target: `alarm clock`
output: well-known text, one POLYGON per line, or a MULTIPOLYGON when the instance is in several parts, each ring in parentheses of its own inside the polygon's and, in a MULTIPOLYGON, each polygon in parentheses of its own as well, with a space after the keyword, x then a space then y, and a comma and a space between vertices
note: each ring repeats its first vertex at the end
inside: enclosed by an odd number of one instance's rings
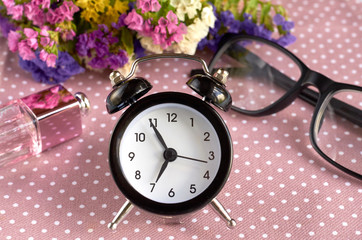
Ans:
POLYGON ((227 72, 221 69, 212 76, 204 60, 198 57, 184 54, 158 54, 136 59, 132 65, 129 75, 125 77, 117 71, 111 73, 110 78, 114 86, 106 101, 107 111, 111 114, 129 106, 121 116, 112 133, 109 149, 109 165, 114 180, 119 189, 127 199, 108 227, 115 230, 117 225, 129 213, 134 206, 169 219, 179 219, 184 215, 199 210, 209 203, 230 227, 237 225, 216 197, 227 181, 232 165, 233 152, 231 139, 227 126, 218 113, 210 104, 226 111, 230 108, 232 99, 224 84, 227 77, 227 72), (187 85, 202 97, 201 99, 186 93, 176 92, 161 92, 142 97, 153 87, 146 79, 133 76, 139 63, 159 58, 182 58, 196 61, 202 64, 204 73, 193 76, 187 81, 187 85))

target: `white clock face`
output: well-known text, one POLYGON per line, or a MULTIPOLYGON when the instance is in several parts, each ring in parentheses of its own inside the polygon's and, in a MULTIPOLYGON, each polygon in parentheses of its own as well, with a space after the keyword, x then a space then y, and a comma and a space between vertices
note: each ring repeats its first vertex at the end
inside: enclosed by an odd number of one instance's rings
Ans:
POLYGON ((139 113, 136 117, 131 120, 126 129, 119 144, 119 161, 123 174, 128 182, 135 190, 148 199, 161 203, 178 203, 187 201, 196 197, 207 189, 215 178, 219 169, 222 156, 220 142, 217 133, 210 121, 202 114, 198 111, 186 105, 175 103, 163 103, 151 107, 139 113), (160 136, 155 133, 158 131, 160 136), (164 142, 163 145, 160 135, 164 142))

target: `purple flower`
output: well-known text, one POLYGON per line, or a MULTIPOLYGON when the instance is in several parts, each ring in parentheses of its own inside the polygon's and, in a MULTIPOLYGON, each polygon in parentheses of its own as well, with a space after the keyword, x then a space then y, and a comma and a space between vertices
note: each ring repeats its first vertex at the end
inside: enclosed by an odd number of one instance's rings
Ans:
POLYGON ((293 27, 294 29, 294 22, 290 21, 286 21, 284 17, 282 15, 278 14, 276 14, 273 19, 273 22, 278 26, 282 26, 282 29, 285 31, 290 31, 293 27))
POLYGON ((11 23, 9 22, 7 18, 5 18, 0 15, 0 26, 2 34, 5 38, 7 38, 10 31, 15 31, 16 27, 11 23))
POLYGON ((123 50, 119 50, 121 51, 117 54, 111 54, 107 59, 108 64, 110 68, 114 70, 121 67, 125 65, 128 61, 127 53, 123 50))
POLYGON ((120 15, 120 16, 117 22, 118 23, 113 23, 111 24, 113 28, 117 29, 117 30, 124 26, 125 26, 124 19, 126 18, 127 14, 124 14, 120 15))
POLYGON ((135 38, 133 43, 134 45, 134 52, 136 56, 136 58, 138 58, 142 57, 146 55, 145 52, 145 50, 141 45, 140 41, 136 38, 135 38))
POLYGON ((25 70, 31 73, 33 78, 38 82, 51 84, 64 82, 70 77, 77 74, 84 72, 84 70, 67 52, 63 52, 59 51, 58 56, 55 67, 48 67, 45 62, 39 59, 40 52, 36 52, 36 58, 30 61, 19 58, 19 65, 25 70))
POLYGON ((285 21, 282 26, 282 29, 285 31, 289 31, 294 28, 294 22, 290 21, 285 21))
POLYGON ((76 44, 76 51, 79 56, 87 56, 88 52, 87 41, 88 43, 88 36, 85 32, 84 34, 80 34, 77 39, 78 40, 76 44))
POLYGON ((98 69, 102 69, 107 67, 108 63, 102 58, 98 57, 94 57, 91 61, 87 62, 89 63, 87 64, 93 68, 98 69))
POLYGON ((240 29, 238 29, 242 32, 243 31, 248 34, 250 35, 254 35, 254 31, 257 26, 252 20, 252 16, 250 14, 246 13, 245 12, 243 16, 244 18, 240 25, 240 29))
POLYGON ((283 24, 285 20, 285 18, 280 14, 276 14, 273 18, 273 22, 277 25, 279 26, 283 24))
POLYGON ((236 20, 235 19, 233 14, 229 11, 224 11, 220 13, 220 19, 221 23, 228 28, 228 32, 233 33, 238 33, 240 26, 240 22, 236 20))
POLYGON ((107 55, 108 55, 109 51, 109 49, 108 44, 104 44, 101 42, 96 42, 95 47, 96 52, 97 56, 101 58, 107 55))
POLYGON ((266 39, 271 40, 271 38, 272 32, 265 27, 263 23, 262 25, 255 25, 254 28, 253 35, 261 37, 266 39))
POLYGON ((287 33, 287 34, 283 36, 278 39, 273 39, 273 41, 280 45, 284 47, 289 45, 295 42, 296 41, 296 37, 289 33, 287 33))

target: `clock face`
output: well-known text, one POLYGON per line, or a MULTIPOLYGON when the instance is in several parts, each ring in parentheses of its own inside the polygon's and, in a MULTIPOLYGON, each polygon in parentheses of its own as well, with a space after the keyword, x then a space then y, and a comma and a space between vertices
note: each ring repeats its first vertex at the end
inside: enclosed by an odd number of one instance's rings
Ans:
POLYGON ((171 208, 172 214, 177 214, 178 211, 184 212, 205 204, 217 194, 226 181, 231 165, 231 141, 226 127, 217 113, 208 105, 201 100, 190 95, 178 93, 158 93, 143 99, 131 106, 122 117, 117 125, 112 137, 110 155, 110 162, 113 175, 121 191, 133 202, 137 205, 153 212, 169 215, 166 209, 171 208))

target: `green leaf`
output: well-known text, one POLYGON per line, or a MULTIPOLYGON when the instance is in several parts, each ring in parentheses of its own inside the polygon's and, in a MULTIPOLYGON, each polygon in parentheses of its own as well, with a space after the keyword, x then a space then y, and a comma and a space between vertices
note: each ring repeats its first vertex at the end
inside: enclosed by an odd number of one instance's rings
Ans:
POLYGON ((263 24, 267 25, 266 20, 267 22, 267 15, 268 17, 271 9, 271 4, 270 2, 266 2, 263 6, 261 12, 261 23, 265 23, 263 24))
POLYGON ((60 45, 59 43, 58 49, 59 47, 59 51, 67 52, 71 54, 75 49, 75 41, 68 41, 64 42, 62 41, 60 45))
POLYGON ((253 11, 255 11, 255 8, 256 10, 258 5, 259 1, 260 0, 249 0, 246 4, 246 8, 245 12, 248 13, 249 13, 253 11))
POLYGON ((263 24, 264 22, 265 27, 269 30, 273 32, 274 30, 272 18, 270 15, 267 15, 265 18, 263 24))
POLYGON ((126 28, 122 28, 121 33, 121 42, 122 42, 125 49, 128 54, 128 55, 132 55, 134 50, 133 40, 133 36, 130 30, 126 28))

